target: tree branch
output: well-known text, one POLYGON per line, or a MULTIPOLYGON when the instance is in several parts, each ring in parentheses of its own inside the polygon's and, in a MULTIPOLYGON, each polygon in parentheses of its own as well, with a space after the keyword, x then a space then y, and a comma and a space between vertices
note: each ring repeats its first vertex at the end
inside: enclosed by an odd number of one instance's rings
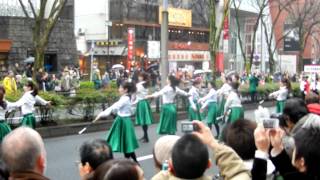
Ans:
POLYGON ((37 16, 36 12, 35 11, 34 6, 31 1, 32 0, 28 0, 28 2, 31 8, 34 18, 38 17, 37 16))
POLYGON ((24 13, 27 18, 31 18, 30 17, 27 11, 26 12, 26 8, 22 1, 23 0, 19 0, 19 4, 20 4, 24 13))

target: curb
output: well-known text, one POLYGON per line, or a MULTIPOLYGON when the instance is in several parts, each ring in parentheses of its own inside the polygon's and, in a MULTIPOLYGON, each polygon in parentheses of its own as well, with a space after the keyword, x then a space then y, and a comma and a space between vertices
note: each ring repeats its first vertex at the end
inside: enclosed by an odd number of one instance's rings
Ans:
MULTIPOLYGON (((44 138, 51 138, 64 136, 73 135, 77 135, 80 130, 86 126, 90 124, 90 122, 85 122, 81 123, 77 123, 73 124, 63 125, 54 126, 37 128, 36 130, 39 132, 43 139, 44 138)), ((109 119, 107 120, 103 120, 99 121, 94 124, 93 124, 87 129, 85 133, 96 132, 101 131, 105 131, 109 129, 111 127, 113 120, 109 119)), ((187 112, 183 111, 184 112, 178 112, 177 116, 177 120, 183 120, 187 119, 187 112)), ((258 104, 244 104, 243 106, 245 110, 253 110, 257 108, 258 104)), ((264 103, 264 107, 271 107, 275 105, 275 103, 271 101, 269 101, 264 103)), ((158 123, 160 115, 157 113, 153 115, 155 122, 153 123, 158 123)), ((134 118, 131 119, 134 120, 134 118)))

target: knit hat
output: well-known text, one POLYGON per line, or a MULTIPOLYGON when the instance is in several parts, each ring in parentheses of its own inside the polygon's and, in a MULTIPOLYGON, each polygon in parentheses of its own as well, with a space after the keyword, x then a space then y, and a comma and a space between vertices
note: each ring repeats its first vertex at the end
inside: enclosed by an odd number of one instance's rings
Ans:
POLYGON ((159 138, 156 142, 154 146, 154 159, 160 163, 162 164, 163 163, 171 158, 172 149, 174 145, 176 142, 180 137, 175 135, 167 135, 159 138))

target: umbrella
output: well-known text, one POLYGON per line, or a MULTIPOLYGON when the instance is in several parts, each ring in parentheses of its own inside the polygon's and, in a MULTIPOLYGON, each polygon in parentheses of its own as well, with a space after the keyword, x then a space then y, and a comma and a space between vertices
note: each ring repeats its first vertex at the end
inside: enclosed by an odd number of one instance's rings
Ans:
POLYGON ((35 59, 34 57, 29 57, 25 59, 24 62, 25 63, 34 63, 35 59))
POLYGON ((147 69, 147 71, 152 70, 150 69, 155 69, 155 70, 159 69, 159 65, 155 63, 155 64, 150 65, 147 69))
POLYGON ((126 68, 122 65, 120 64, 116 64, 112 66, 112 69, 124 69, 126 68))
POLYGON ((195 70, 193 74, 195 75, 198 74, 202 74, 206 71, 199 69, 197 70, 195 70))

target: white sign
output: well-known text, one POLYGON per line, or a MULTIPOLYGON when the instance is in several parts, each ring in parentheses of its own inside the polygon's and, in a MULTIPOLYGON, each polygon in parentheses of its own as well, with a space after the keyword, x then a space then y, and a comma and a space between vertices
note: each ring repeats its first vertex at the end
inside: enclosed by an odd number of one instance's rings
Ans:
POLYGON ((229 40, 225 39, 227 40, 223 40, 223 51, 224 53, 228 53, 229 49, 229 40))
POLYGON ((155 59, 159 59, 160 57, 160 41, 148 41, 148 58, 155 59))
POLYGON ((305 65, 304 68, 304 72, 309 73, 319 73, 320 71, 320 65, 305 65))
POLYGON ((169 50, 168 53, 168 61, 209 61, 210 59, 210 55, 209 51, 191 51, 169 50))
POLYGON ((281 72, 288 72, 290 74, 295 74, 296 72, 296 62, 297 56, 295 55, 280 55, 280 59, 278 60, 280 60, 281 72))

